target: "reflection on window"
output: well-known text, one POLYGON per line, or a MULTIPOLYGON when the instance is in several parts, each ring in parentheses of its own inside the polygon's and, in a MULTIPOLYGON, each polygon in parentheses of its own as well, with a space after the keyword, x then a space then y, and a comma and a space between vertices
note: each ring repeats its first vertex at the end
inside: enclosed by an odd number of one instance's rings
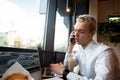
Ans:
POLYGON ((56 16, 56 20, 55 31, 55 36, 54 49, 55 51, 59 51, 66 52, 66 50, 68 42, 68 29, 64 23, 64 16, 62 16, 57 12, 56 16))
POLYGON ((41 14, 39 13, 40 9, 39 10, 40 4, 40 0, 0 0, 0 46, 10 47, 25 48, 36 49, 37 45, 41 43, 42 46, 43 42, 42 44, 43 41, 43 37, 45 21, 45 14, 41 14))
POLYGON ((16 62, 18 62, 26 69, 35 68, 33 67, 38 67, 39 65, 39 59, 38 54, 34 53, 24 52, 18 52, 20 53, 16 52, 11 52, 3 51, 5 52, 0 51, 0 76, 4 73, 5 73, 6 70, 10 67, 16 62))

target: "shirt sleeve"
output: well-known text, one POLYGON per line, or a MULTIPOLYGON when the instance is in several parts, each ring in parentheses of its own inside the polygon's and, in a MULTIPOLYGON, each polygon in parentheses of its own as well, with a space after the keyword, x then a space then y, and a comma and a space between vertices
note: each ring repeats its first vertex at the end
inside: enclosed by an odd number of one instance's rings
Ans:
POLYGON ((95 78, 94 79, 90 78, 86 77, 88 76, 83 76, 76 74, 72 72, 71 72, 67 75, 67 79, 70 80, 114 80, 113 75, 114 77, 114 64, 115 60, 114 62, 113 52, 112 54, 111 50, 107 50, 103 52, 102 52, 98 58, 97 58, 94 69, 96 74, 95 78))

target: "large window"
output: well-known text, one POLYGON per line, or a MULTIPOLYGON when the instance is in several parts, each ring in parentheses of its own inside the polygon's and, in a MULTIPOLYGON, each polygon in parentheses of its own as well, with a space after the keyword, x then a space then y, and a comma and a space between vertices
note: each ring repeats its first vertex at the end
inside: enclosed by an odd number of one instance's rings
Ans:
POLYGON ((66 18, 66 16, 60 14, 60 12, 55 12, 56 10, 56 6, 53 4, 56 4, 56 0, 5 0, 0 0, 0 47, 6 49, 5 51, 0 51, 0 75, 4 73, 8 67, 9 68, 14 62, 18 61, 21 64, 27 69, 39 66, 39 61, 37 51, 37 47, 38 45, 43 46, 43 44, 44 44, 45 50, 53 50, 53 48, 54 46, 54 51, 66 52, 67 47, 68 45, 68 41, 69 25, 68 18, 66 18), (14 50, 12 51, 7 51, 12 48, 14 50), (29 50, 28 52, 24 52, 24 50, 29 50), (48 1, 49 6, 47 7, 47 1, 48 1), (46 12, 46 7, 47 9, 48 8, 48 12, 46 12), (35 52, 31 52, 32 49, 35 52), (51 48, 50 48, 52 44, 53 47, 51 48), (53 15, 56 13, 56 16, 53 15), (54 34, 54 30, 55 32, 55 37, 54 34), (46 35, 48 36, 44 36, 44 34, 46 35), (23 52, 19 51, 22 50, 23 52), (54 28, 54 26, 55 27, 55 31, 54 28), (43 39, 44 37, 45 39, 45 40, 43 39), (56 17, 56 22, 55 20, 56 17), (53 32, 52 34, 50 33, 53 32), (45 42, 47 43, 43 43, 44 42, 45 42), (55 22, 55 26, 54 25, 55 22), (44 29, 45 27, 45 31, 44 29))
POLYGON ((45 23, 45 12, 43 15, 43 13, 41 14, 40 12, 42 8, 40 10, 40 5, 42 2, 42 0, 0 0, 0 46, 9 47, 23 48, 36 49, 39 44, 43 45, 43 39, 45 23))
POLYGON ((24 67, 27 69, 28 69, 40 66, 39 65, 39 60, 38 55, 36 49, 37 51, 37 46, 40 45, 42 46, 43 44, 44 29, 45 25, 45 20, 46 14, 45 7, 41 7, 42 5, 46 6, 48 5, 45 5, 47 0, 4 0, 0 0, 0 48, 2 48, 6 49, 6 51, 2 51, 4 50, 0 49, 0 76, 13 64, 17 61, 18 62, 24 67), (30 50, 27 52, 25 52, 25 50, 30 50), (9 51, 10 48, 10 50, 12 49, 14 51, 9 51), (30 52, 33 50, 35 52, 30 52), (42 1, 46 1, 44 2, 42 1))

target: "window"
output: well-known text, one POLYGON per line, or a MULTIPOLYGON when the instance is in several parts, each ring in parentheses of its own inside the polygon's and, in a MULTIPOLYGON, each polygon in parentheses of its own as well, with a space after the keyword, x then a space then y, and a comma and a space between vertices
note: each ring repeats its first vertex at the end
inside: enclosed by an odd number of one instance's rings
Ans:
MULTIPOLYGON (((38 48, 36 47, 40 44, 43 45, 43 39, 44 33, 45 21, 46 13, 44 8, 44 12, 42 12, 42 9, 40 5, 44 4, 42 2, 46 0, 0 0, 0 47, 4 48, 4 46, 6 50, 10 48, 11 49, 16 49, 11 52, 9 51, 0 51, 0 75, 2 75, 11 65, 17 61, 24 67, 27 69, 33 68, 39 66, 39 62, 38 55, 36 52, 19 52, 19 50, 33 50, 38 48), (20 49, 21 48, 23 49, 20 49)), ((46 5, 45 5, 43 6, 48 6, 46 5)))
POLYGON ((40 14, 41 9, 39 9, 40 7, 40 3, 42 3, 42 0, 0 0, 0 46, 8 47, 23 48, 36 49, 39 44, 43 45, 43 39, 45 23, 45 13, 40 14))
POLYGON ((65 16, 61 16, 57 11, 56 15, 56 19, 55 30, 55 36, 54 49, 56 51, 66 52, 66 51, 68 44, 68 34, 69 30, 66 25, 68 25, 67 23, 65 26, 64 19, 65 21, 65 16))

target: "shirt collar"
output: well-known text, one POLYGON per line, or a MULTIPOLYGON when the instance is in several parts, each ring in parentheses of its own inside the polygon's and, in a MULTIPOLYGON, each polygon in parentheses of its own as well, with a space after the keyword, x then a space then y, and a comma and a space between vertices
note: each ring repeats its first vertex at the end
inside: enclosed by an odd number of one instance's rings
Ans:
POLYGON ((82 50, 86 52, 86 51, 89 52, 93 51, 97 45, 97 43, 96 42, 92 40, 84 50, 83 48, 80 44, 81 50, 82 50))

